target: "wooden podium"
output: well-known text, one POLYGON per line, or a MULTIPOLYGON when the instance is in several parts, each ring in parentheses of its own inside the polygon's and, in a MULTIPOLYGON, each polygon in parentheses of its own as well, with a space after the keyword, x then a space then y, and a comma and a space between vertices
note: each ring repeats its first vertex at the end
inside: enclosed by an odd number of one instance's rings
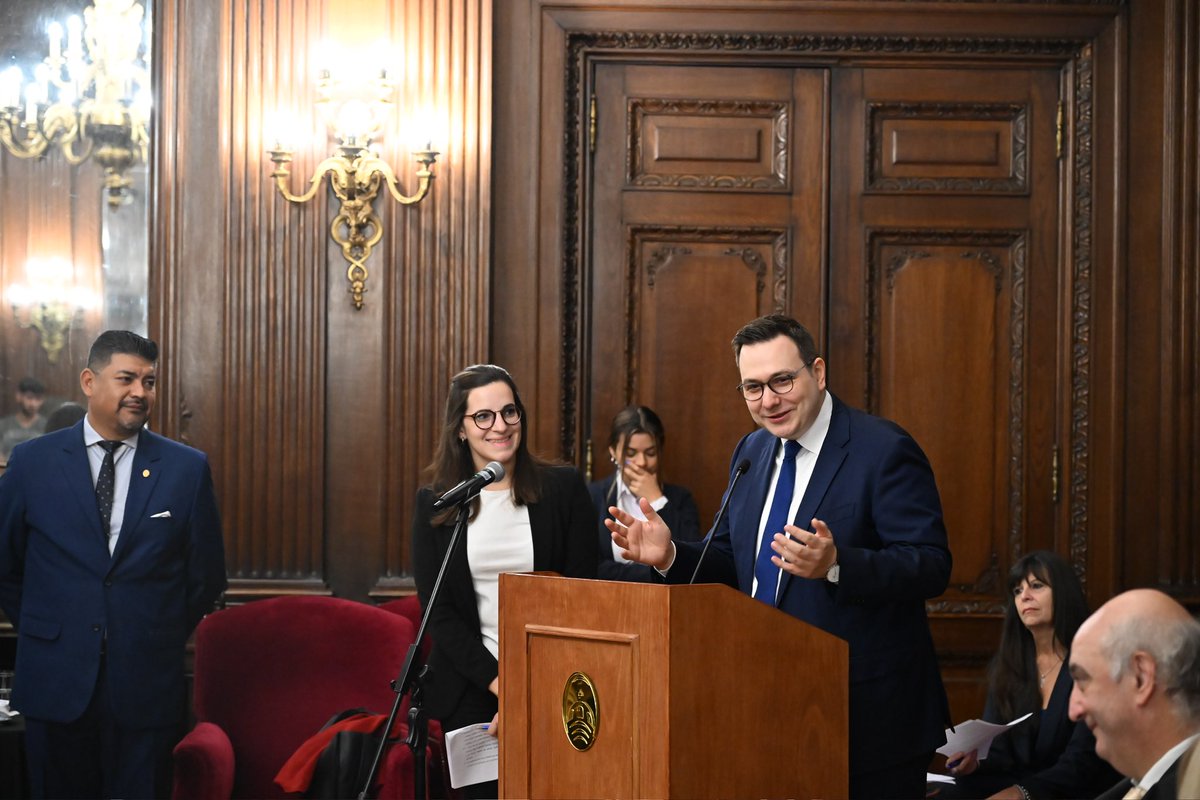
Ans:
POLYGON ((500 797, 514 798, 841 798, 848 793, 848 645, 839 639, 722 585, 675 586, 569 579, 545 574, 503 574, 500 578, 500 797))

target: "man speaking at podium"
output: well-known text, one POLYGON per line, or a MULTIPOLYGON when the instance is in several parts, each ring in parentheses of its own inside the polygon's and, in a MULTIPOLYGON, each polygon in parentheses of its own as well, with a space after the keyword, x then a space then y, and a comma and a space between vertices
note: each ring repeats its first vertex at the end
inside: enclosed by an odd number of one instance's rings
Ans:
MULTIPOLYGON (((788 316, 772 315, 753 320, 738 331, 732 342, 741 378, 738 389, 759 429, 740 440, 731 459, 731 474, 750 464, 728 498, 728 513, 714 531, 710 550, 699 563, 704 543, 673 543, 670 530, 643 499, 644 522, 614 507, 607 524, 626 558, 653 566, 671 583, 688 583, 700 562, 699 581, 725 583, 849 642, 850 797, 855 798, 919 798, 924 796, 926 769, 949 724, 949 712, 925 612, 925 601, 944 593, 952 568, 940 501, 930 465, 917 443, 896 424, 850 408, 826 391, 826 366, 809 331, 788 316)), ((790 680, 839 682, 841 675, 792 674, 790 680)), ((805 755, 798 751, 795 764, 779 768, 802 770, 805 755)))

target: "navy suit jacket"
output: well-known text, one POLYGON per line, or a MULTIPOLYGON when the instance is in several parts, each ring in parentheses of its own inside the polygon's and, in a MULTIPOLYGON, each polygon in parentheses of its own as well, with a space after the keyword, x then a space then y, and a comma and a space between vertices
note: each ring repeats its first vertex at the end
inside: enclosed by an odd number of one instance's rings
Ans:
POLYGON ((17 630, 18 643, 12 704, 31 718, 54 723, 72 722, 82 714, 92 698, 105 649, 107 685, 117 723, 131 728, 178 725, 186 708, 184 674, 185 645, 192 630, 226 586, 223 542, 209 465, 203 453, 143 429, 135 449, 122 529, 113 555, 100 522, 81 422, 70 428, 48 434, 16 447, 5 474, 0 479, 0 604, 17 630))
MULTIPOLYGON (((613 545, 610 532, 603 521, 612 518, 608 511, 609 506, 615 505, 615 494, 613 488, 616 478, 615 474, 605 479, 590 483, 588 488, 598 516, 598 540, 599 550, 598 575, 601 579, 640 582, 661 582, 653 568, 644 564, 618 562, 613 556, 613 545)), ((677 541, 697 541, 700 537, 699 512, 691 493, 684 487, 672 484, 663 484, 662 489, 667 502, 658 513, 671 530, 673 538, 677 541)))
MULTIPOLYGON (((896 424, 848 407, 834 397, 831 423, 794 523, 807 531, 814 516, 827 522, 837 546, 840 583, 782 575, 777 608, 849 642, 849 679, 850 769, 857 774, 926 755, 943 743, 949 712, 925 612, 925 601, 943 594, 952 568, 940 500, 930 465, 916 442, 896 424)), ((729 473, 745 457, 752 464, 730 498, 727 516, 717 530, 698 579, 729 583, 750 595, 755 561, 757 530, 769 488, 779 439, 761 428, 741 439, 732 456, 729 473)), ((688 582, 703 544, 678 543, 676 562, 668 572, 668 582, 688 582)), ((837 680, 840 676, 808 676, 804 680, 837 680)))
MULTIPOLYGON (((430 672, 425 689, 430 714, 439 719, 451 715, 469 687, 484 692, 498 673, 498 662, 483 643, 474 584, 464 538, 459 542, 449 563, 428 626, 433 645, 429 660, 430 672)), ((553 571, 568 577, 595 578, 597 553, 595 534, 595 514, 582 477, 572 466, 543 467, 542 498, 528 507, 535 571, 553 571)), ((432 525, 434 494, 427 486, 418 491, 412 529, 414 576, 422 606, 426 609, 454 529, 453 517, 446 525, 432 525)), ((470 523, 465 536, 474 535, 470 523)))

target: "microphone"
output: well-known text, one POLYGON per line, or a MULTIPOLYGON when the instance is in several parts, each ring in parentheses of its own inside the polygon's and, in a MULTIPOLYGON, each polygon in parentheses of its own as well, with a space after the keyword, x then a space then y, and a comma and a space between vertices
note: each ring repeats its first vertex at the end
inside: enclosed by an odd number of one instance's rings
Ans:
POLYGON ((724 517, 735 486, 740 477, 750 468, 751 464, 749 458, 744 458, 737 464, 721 506, 711 527, 693 573, 688 583, 690 585, 694 583, 698 575, 701 565, 710 545, 716 529, 724 517))
POLYGON ((451 505, 456 505, 471 498, 485 486, 495 481, 500 480, 505 476, 505 470, 499 462, 491 461, 482 470, 460 483, 443 494, 432 506, 435 511, 451 505))

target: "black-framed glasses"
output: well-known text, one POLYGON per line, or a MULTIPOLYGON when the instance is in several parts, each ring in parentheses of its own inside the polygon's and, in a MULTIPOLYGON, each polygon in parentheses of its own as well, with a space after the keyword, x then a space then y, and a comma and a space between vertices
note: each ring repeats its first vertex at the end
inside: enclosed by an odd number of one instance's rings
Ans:
POLYGON ((765 383, 751 380, 740 383, 736 388, 745 400, 751 401, 758 400, 763 396, 764 389, 768 388, 777 396, 784 396, 793 389, 796 376, 814 362, 810 361, 794 372, 784 372, 773 376, 765 383))
POLYGON ((489 430, 494 426, 497 414, 509 425, 515 425, 521 420, 522 416, 520 409, 514 404, 508 404, 498 411, 488 410, 482 410, 465 416, 471 418, 480 430, 489 430))

